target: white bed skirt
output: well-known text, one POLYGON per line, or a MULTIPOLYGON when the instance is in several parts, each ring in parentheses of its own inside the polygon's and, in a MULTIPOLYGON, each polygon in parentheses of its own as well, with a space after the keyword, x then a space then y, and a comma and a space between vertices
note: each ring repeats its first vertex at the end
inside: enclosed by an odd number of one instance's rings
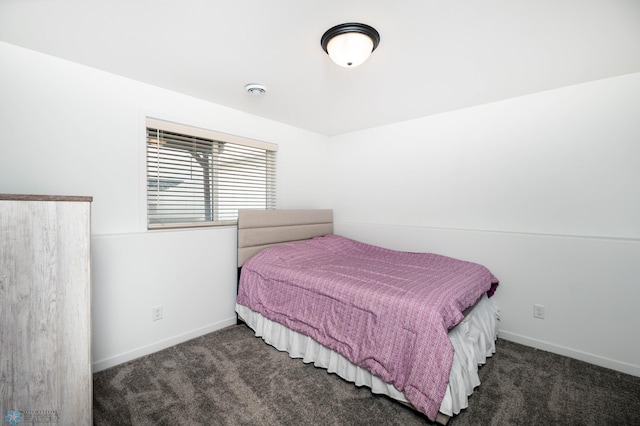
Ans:
MULTIPOLYGON (((499 310, 493 300, 483 295, 461 322, 448 333, 455 350, 448 386, 439 411, 449 418, 468 406, 468 397, 479 384, 478 367, 486 362, 486 358, 495 353, 495 341, 497 337, 499 310)), ((245 306, 236 304, 236 312, 255 333, 270 345, 281 351, 285 351, 293 358, 301 358, 306 363, 311 363, 360 386, 365 385, 371 388, 372 392, 385 395, 402 402, 409 403, 402 392, 365 369, 353 364, 340 354, 323 346, 311 338, 270 320, 245 306)))

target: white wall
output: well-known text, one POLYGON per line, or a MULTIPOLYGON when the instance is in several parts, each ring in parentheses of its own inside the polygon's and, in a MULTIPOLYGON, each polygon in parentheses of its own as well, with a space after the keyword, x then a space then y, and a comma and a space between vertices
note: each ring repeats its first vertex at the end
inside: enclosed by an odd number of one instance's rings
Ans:
POLYGON ((640 73, 574 86, 331 138, 334 207, 337 233, 396 249, 435 252, 483 263, 501 279, 501 286, 495 296, 502 308, 501 337, 567 355, 640 376, 640 341, 637 326, 640 320, 640 98, 640 73), (533 319, 533 303, 546 306, 546 319, 533 319))
POLYGON ((92 195, 93 327, 93 351, 94 369, 99 370, 236 322, 233 307, 236 284, 236 227, 179 231, 145 231, 144 117, 148 115, 278 144, 278 208, 330 208, 324 168, 328 162, 328 143, 326 137, 62 60, 0 42, 0 192, 10 193, 92 195), (151 307, 160 304, 164 306, 164 320, 151 322, 151 307))
POLYGON ((496 297, 502 308, 501 333, 502 337, 640 375, 640 341, 634 328, 640 317, 640 182, 640 74, 632 74, 340 136, 332 139, 0 42, 0 192, 16 193, 93 195, 92 222, 94 369, 102 369, 235 322, 235 228, 148 232, 144 228, 143 130, 145 114, 279 144, 278 203, 279 208, 334 207, 337 233, 402 250, 431 251, 484 263, 503 281, 496 297), (546 305, 546 319, 538 320, 532 317, 533 303, 546 305), (164 320, 151 322, 151 306, 164 305, 164 320))

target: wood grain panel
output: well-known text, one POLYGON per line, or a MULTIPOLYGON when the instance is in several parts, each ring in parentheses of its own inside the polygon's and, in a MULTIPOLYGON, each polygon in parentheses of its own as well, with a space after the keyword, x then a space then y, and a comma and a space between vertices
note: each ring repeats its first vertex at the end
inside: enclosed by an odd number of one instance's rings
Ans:
POLYGON ((4 417, 8 409, 21 411, 25 423, 60 425, 91 425, 90 304, 90 204, 86 202, 49 200, 39 201, 21 199, 20 201, 0 200, 0 414, 4 417))

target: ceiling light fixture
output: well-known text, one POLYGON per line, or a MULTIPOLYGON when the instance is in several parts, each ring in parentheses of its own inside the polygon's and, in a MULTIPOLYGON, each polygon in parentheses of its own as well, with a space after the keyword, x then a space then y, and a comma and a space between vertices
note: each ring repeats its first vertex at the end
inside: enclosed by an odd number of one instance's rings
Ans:
POLYGON ((321 39, 321 45, 324 50, 336 64, 345 67, 355 67, 366 61, 371 54, 377 47, 380 41, 380 35, 373 27, 359 23, 345 23, 333 27, 326 31, 321 39))

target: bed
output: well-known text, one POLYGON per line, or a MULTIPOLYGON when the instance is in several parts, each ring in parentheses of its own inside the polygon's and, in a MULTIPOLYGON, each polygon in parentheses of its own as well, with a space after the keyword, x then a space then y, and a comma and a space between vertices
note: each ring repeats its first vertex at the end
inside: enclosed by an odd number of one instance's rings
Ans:
POLYGON ((373 392, 386 395, 423 413, 431 420, 442 424, 468 406, 468 397, 479 384, 478 369, 495 351, 499 313, 491 296, 499 282, 485 266, 433 254, 400 252, 371 245, 333 234, 333 210, 240 210, 238 217, 238 258, 239 278, 236 311, 239 318, 267 343, 295 358, 322 368, 360 386, 368 386, 373 392))

